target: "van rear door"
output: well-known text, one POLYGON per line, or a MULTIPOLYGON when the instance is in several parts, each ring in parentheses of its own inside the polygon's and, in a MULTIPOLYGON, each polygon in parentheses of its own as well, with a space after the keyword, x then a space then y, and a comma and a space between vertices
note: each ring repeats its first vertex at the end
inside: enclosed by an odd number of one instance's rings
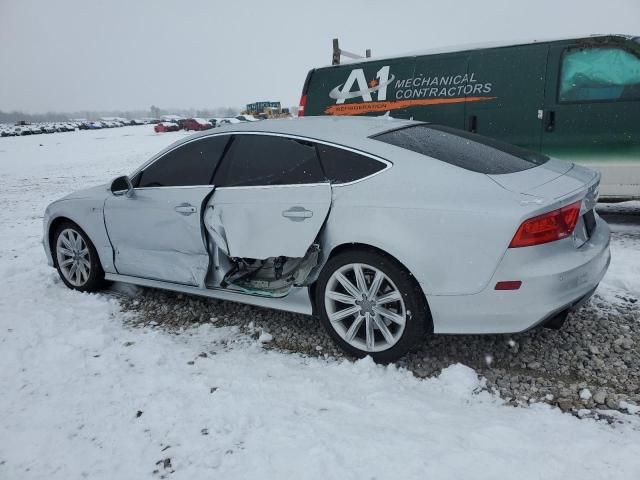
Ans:
POLYGON ((542 124, 541 116, 544 102, 545 76, 549 44, 533 44, 472 51, 469 63, 468 72, 475 90, 467 94, 465 127, 469 131, 487 136, 533 150, 540 151, 541 146, 542 124), (476 100, 477 97, 489 97, 489 99, 476 100))
POLYGON ((602 197, 619 198, 640 197, 640 45, 632 41, 590 39, 585 41, 552 46, 550 50, 546 89, 544 124, 542 146, 544 153, 577 163, 602 171, 601 191, 602 197))

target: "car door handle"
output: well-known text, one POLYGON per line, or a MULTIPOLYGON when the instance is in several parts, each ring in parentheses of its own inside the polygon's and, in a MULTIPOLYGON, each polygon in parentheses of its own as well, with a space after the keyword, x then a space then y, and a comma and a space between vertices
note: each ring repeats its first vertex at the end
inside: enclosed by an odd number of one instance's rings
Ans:
POLYGON ((176 206, 174 209, 176 212, 186 216, 186 215, 190 215, 196 212, 197 208, 187 203, 176 206))
POLYGON ((282 215, 287 218, 293 221, 302 221, 313 216, 313 212, 304 208, 300 206, 296 206, 284 211, 283 210, 282 215))

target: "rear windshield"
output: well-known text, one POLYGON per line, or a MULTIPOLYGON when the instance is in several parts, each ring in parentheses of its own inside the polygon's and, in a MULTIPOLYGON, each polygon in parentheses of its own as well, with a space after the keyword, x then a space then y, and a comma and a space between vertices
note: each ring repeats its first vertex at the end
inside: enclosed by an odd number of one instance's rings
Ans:
POLYGON ((377 140, 422 154, 459 167, 476 172, 487 174, 506 174, 526 170, 543 164, 549 160, 547 156, 482 136, 443 126, 426 125, 411 126, 386 132, 371 137, 377 140))

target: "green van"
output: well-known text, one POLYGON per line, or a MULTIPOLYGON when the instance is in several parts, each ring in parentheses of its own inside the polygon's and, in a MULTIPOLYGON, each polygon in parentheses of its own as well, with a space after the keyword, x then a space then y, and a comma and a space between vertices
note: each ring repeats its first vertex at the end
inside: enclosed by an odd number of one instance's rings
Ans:
POLYGON ((600 35, 590 37, 505 45, 476 46, 460 49, 448 49, 381 59, 369 59, 311 70, 307 75, 300 104, 300 116, 329 115, 385 115, 438 123, 492 137, 600 170, 603 175, 600 189, 601 199, 640 199, 640 37, 617 35, 600 35))

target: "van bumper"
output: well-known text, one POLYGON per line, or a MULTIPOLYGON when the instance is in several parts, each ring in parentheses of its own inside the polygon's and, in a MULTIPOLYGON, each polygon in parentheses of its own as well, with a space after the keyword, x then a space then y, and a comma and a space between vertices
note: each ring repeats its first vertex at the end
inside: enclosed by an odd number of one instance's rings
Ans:
POLYGON ((577 249, 572 237, 538 246, 508 249, 487 287, 482 292, 472 295, 427 296, 433 319, 434 333, 453 334, 493 334, 522 332, 549 321, 560 314, 579 308, 588 301, 607 271, 610 261, 610 229, 606 223, 598 217, 596 227, 591 238, 577 249), (497 281, 522 280, 521 289, 501 291, 493 289, 497 281))

